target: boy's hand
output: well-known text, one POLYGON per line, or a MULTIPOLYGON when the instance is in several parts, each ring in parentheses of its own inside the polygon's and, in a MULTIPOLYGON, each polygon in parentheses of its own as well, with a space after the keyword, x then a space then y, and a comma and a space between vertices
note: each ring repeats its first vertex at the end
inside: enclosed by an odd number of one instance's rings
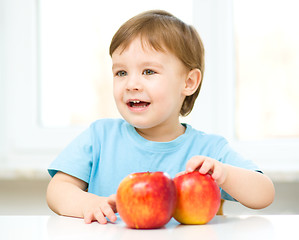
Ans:
POLYGON ((226 179, 227 175, 227 171, 225 165, 222 163, 212 158, 207 157, 203 156, 194 156, 187 162, 186 167, 186 173, 195 171, 199 171, 202 174, 210 173, 212 177, 217 183, 219 185, 223 184, 226 179))
POLYGON ((93 221, 97 221, 101 224, 106 224, 108 220, 104 217, 107 217, 111 222, 115 222, 117 218, 115 214, 117 212, 116 205, 116 195, 112 195, 108 197, 101 197, 90 193, 86 193, 86 197, 84 205, 85 206, 83 210, 83 215, 85 223, 89 224, 93 221))

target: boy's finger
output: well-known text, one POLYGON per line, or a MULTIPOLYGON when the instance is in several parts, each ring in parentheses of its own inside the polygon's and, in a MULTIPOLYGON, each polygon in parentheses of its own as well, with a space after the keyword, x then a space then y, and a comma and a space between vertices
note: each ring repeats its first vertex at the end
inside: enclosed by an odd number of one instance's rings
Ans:
POLYGON ((175 177, 178 177, 187 173, 186 171, 182 171, 182 172, 177 173, 175 177))
POLYGON ((212 173, 213 169, 213 163, 210 161, 204 161, 201 166, 199 170, 199 171, 201 174, 205 174, 209 172, 210 170, 212 173))
POLYGON ((212 178, 217 181, 221 176, 222 174, 221 168, 217 167, 214 167, 213 173, 212 174, 212 178))
POLYGON ((116 194, 113 194, 108 197, 109 199, 109 201, 111 201, 115 202, 116 200, 116 194))
POLYGON ((203 162, 205 158, 206 157, 200 156, 196 156, 192 157, 187 163, 186 166, 186 172, 192 172, 199 168, 203 162))
POLYGON ((107 222, 107 220, 101 211, 98 211, 94 213, 94 216, 97 221, 101 224, 106 224, 107 222))
POLYGON ((116 194, 113 194, 109 196, 108 199, 108 203, 112 209, 115 214, 117 212, 116 203, 116 194))
POLYGON ((117 218, 113 210, 112 209, 109 205, 105 205, 105 206, 101 208, 101 209, 103 213, 111 222, 115 222, 117 218))
POLYGON ((90 224, 92 222, 93 218, 93 214, 92 213, 88 213, 84 215, 84 221, 86 224, 90 224))

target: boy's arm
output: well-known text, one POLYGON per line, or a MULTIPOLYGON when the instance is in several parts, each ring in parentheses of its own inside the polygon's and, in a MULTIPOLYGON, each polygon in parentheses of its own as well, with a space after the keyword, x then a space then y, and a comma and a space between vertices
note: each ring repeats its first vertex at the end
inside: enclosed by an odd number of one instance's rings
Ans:
POLYGON ((245 206, 254 209, 259 209, 264 208, 268 206, 272 203, 274 199, 275 191, 272 181, 265 175, 261 173, 251 170, 244 169, 225 164, 222 165, 227 173, 226 178, 223 183, 219 185, 221 188, 238 201, 245 206))
POLYGON ((60 215, 84 218, 85 222, 89 223, 94 220, 104 224, 107 223, 106 216, 112 221, 116 221, 116 215, 113 213, 116 212, 115 198, 114 194, 109 197, 100 197, 96 195, 89 193, 85 191, 87 187, 87 183, 77 178, 71 176, 67 174, 61 172, 57 172, 50 182, 48 186, 47 193, 47 202, 50 208, 56 213, 60 215))
POLYGON ((274 199, 275 191, 272 181, 265 175, 261 173, 254 171, 232 166, 227 164, 224 164, 214 159, 208 157, 202 156, 193 156, 188 162, 186 167, 186 171, 188 172, 196 170, 203 174, 210 173, 220 187, 231 196, 245 206, 251 208, 256 209, 260 209, 266 207, 272 203, 274 199))

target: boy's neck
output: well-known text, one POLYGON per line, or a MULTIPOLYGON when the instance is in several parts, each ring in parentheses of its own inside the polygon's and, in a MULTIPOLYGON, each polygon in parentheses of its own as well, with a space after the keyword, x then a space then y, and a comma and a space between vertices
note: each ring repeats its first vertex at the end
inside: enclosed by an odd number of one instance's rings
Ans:
POLYGON ((174 128, 166 128, 168 127, 160 128, 162 127, 158 128, 142 129, 135 128, 139 135, 148 140, 158 142, 167 142, 171 141, 175 139, 181 135, 185 133, 186 128, 180 123, 174 128))

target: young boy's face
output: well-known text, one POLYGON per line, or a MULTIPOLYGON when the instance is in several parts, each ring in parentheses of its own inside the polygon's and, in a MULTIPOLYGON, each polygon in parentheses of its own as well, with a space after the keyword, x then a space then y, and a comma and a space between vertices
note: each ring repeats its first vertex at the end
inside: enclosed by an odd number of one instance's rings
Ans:
POLYGON ((156 51, 151 47, 145 44, 142 46, 140 39, 136 38, 123 52, 120 46, 112 55, 114 86, 114 97, 119 111, 123 118, 136 128, 142 129, 146 129, 163 126, 171 127, 179 124, 179 113, 185 96, 183 92, 188 71, 181 61, 173 54, 167 51, 165 52, 156 51))

